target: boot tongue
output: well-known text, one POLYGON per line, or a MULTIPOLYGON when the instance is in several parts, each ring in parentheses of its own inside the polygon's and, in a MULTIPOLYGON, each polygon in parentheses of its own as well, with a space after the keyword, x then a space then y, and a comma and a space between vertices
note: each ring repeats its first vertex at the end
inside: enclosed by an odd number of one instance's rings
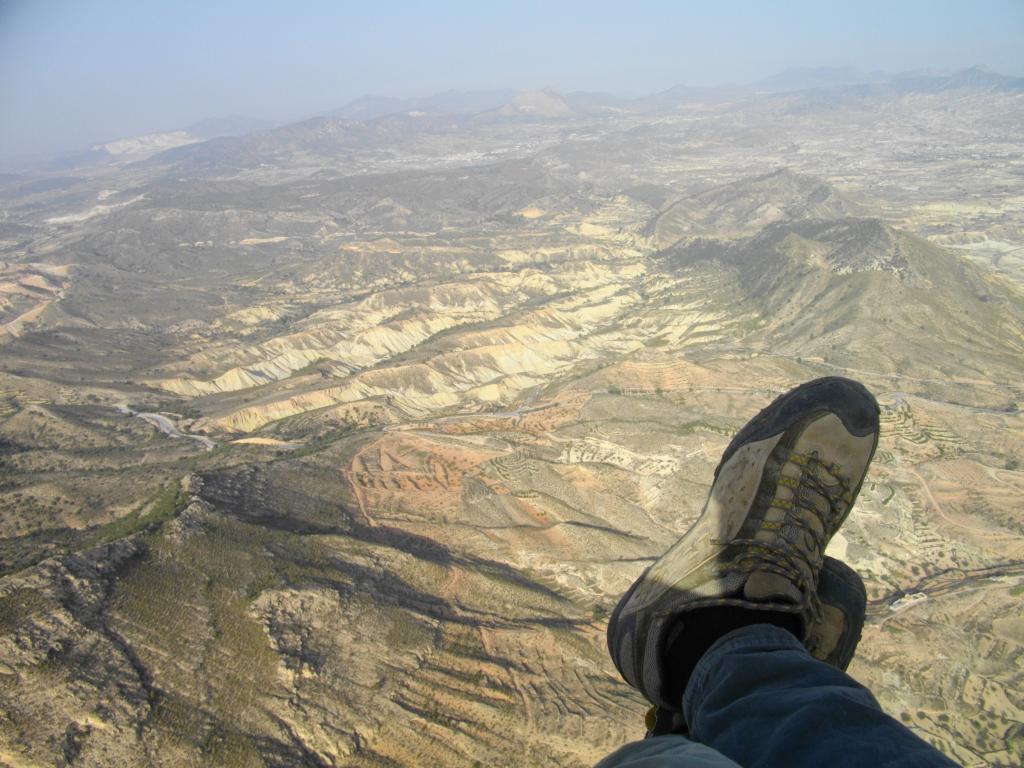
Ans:
POLYGON ((764 571, 756 571, 750 575, 745 584, 743 592, 745 598, 753 601, 762 602, 776 601, 789 602, 799 605, 803 602, 803 596, 799 589, 788 579, 778 574, 764 571))

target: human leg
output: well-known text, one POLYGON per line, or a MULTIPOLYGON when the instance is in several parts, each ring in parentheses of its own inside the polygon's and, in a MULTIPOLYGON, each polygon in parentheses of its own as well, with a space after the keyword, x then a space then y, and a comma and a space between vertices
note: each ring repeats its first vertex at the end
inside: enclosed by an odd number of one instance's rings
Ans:
MULTIPOLYGON (((851 607, 858 603, 863 624, 863 584, 845 565, 833 601, 822 596, 824 548, 853 506, 878 441, 878 407, 870 393, 854 381, 833 377, 804 384, 777 399, 741 429, 725 451, 702 515, 693 528, 634 583, 613 611, 608 630, 609 651, 622 676, 662 710, 681 710, 691 736, 748 766, 857 765, 952 765, 950 761, 882 712, 869 692, 843 673, 860 633, 850 634, 851 607)), ((682 762, 658 761, 649 766, 686 765, 682 762)))
POLYGON ((692 738, 719 751, 746 768, 870 766, 874 768, 910 768, 957 765, 881 710, 871 693, 838 668, 813 658, 793 634, 767 624, 751 624, 719 638, 695 666, 683 699, 683 711, 692 738))
MULTIPOLYGON (((826 557, 820 574, 817 595, 822 608, 821 616, 812 623, 805 645, 811 656, 824 663, 845 671, 851 662, 861 635, 866 615, 866 591, 862 580, 852 568, 834 558, 826 557)), ((686 735, 688 731, 683 712, 654 706, 647 714, 647 737, 673 733, 686 735)), ((737 627, 749 625, 753 617, 739 609, 732 609, 737 627)), ((681 630, 678 634, 678 644, 682 645, 685 653, 686 636, 681 630)), ((666 652, 670 657, 674 651, 672 643, 668 643, 666 652)), ((710 622, 721 630, 725 621, 710 622)), ((669 668, 693 666, 685 663, 681 665, 669 664, 669 668)))
MULTIPOLYGON (((818 596, 823 608, 822 620, 812 628, 808 645, 810 653, 816 658, 844 670, 851 660, 864 623, 866 599, 863 583, 857 574, 844 564, 832 558, 826 558, 819 580, 818 596)), ((688 732, 682 712, 652 706, 647 719, 647 736, 645 740, 628 744, 603 760, 597 768, 671 768, 676 765, 691 768, 714 768, 737 765, 718 750, 685 737, 688 732)))
POLYGON ((775 400, 737 433, 724 453, 702 515, 692 528, 636 581, 619 602, 608 624, 609 653, 623 677, 657 706, 678 710, 686 681, 698 659, 716 639, 741 623, 759 621, 785 625, 807 642, 824 614, 817 590, 826 544, 849 512, 860 489, 878 439, 878 406, 871 394, 859 384, 836 376, 805 383, 775 400))
POLYGON ((679 735, 665 735, 627 744, 602 760, 594 768, 741 768, 738 764, 713 748, 679 735))

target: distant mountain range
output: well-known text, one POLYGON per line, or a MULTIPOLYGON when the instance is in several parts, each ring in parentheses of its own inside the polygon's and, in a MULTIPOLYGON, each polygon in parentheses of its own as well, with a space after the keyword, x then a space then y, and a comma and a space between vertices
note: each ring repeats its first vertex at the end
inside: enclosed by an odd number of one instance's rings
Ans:
POLYGON ((516 91, 508 89, 468 91, 449 91, 431 96, 405 99, 369 95, 363 96, 336 110, 329 112, 325 116, 357 120, 371 120, 392 114, 417 113, 473 116, 493 112, 508 116, 562 117, 571 114, 583 114, 613 110, 645 112, 662 110, 700 101, 717 101, 760 93, 776 93, 828 89, 842 89, 849 86, 875 86, 900 92, 935 92, 968 88, 1003 91, 1024 91, 1024 78, 1004 75, 977 66, 949 74, 924 71, 891 74, 879 71, 865 72, 852 67, 804 67, 788 69, 749 85, 728 85, 709 87, 697 87, 680 84, 659 92, 637 97, 630 97, 600 92, 572 92, 561 94, 550 88, 539 91, 516 91))
POLYGON ((204 140, 218 137, 242 135, 256 131, 268 129, 280 124, 280 121, 274 121, 248 116, 233 115, 206 119, 193 124, 185 128, 185 132, 194 137, 204 140))
POLYGON ((415 97, 405 99, 385 96, 365 95, 360 97, 340 108, 326 113, 327 117, 357 120, 370 120, 392 114, 404 112, 418 112, 448 114, 475 114, 500 108, 513 100, 518 93, 513 89, 496 89, 492 90, 460 91, 451 90, 425 97, 415 97))
POLYGON ((1002 91, 1024 91, 1024 78, 1004 75, 976 66, 948 74, 929 72, 908 72, 892 74, 878 71, 866 72, 850 67, 793 68, 756 82, 751 87, 761 92, 787 92, 820 89, 840 89, 847 86, 873 86, 903 92, 936 92, 969 88, 1002 91))
POLYGON ((864 72, 852 67, 805 67, 788 69, 750 84, 703 87, 680 85, 640 97, 598 92, 517 91, 512 89, 459 91, 451 90, 429 96, 402 98, 367 94, 323 115, 282 126, 269 120, 236 115, 213 118, 194 123, 182 130, 128 137, 95 145, 89 149, 26 164, 50 170, 67 170, 111 162, 134 162, 169 152, 166 159, 198 158, 204 166, 216 158, 236 165, 242 156, 269 150, 282 142, 294 143, 304 131, 312 131, 319 146, 329 133, 332 151, 352 139, 361 145, 378 138, 452 125, 451 118, 484 122, 583 118, 621 112, 644 114, 665 112, 696 103, 717 103, 782 94, 802 94, 803 101, 791 107, 794 111, 828 109, 846 99, 866 99, 914 93, 934 93, 964 89, 1003 92, 1024 92, 1024 77, 1003 75, 976 66, 950 74, 930 72, 885 73, 880 71, 864 72), (211 140, 219 142, 216 146, 198 146, 211 140))

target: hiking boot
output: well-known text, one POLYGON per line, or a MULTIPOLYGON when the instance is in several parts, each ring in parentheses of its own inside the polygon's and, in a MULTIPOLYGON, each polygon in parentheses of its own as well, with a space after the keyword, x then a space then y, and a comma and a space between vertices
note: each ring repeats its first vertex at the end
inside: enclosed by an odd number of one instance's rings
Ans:
POLYGON ((844 671, 848 668, 860 639, 865 621, 867 597, 863 581, 857 572, 843 562, 827 556, 820 574, 817 595, 822 608, 820 619, 813 623, 805 641, 805 646, 812 657, 844 671))
POLYGON ((658 706, 678 711, 682 692, 693 666, 716 638, 744 624, 768 622, 786 627, 808 646, 815 624, 825 620, 817 589, 826 545, 848 514, 858 494, 878 441, 878 406, 873 396, 861 385, 845 378, 829 377, 806 383, 782 395, 748 422, 731 441, 715 471, 715 479, 701 515, 693 527, 631 586, 615 608, 608 625, 608 649, 622 677, 658 706))
MULTIPOLYGON (((843 562, 826 556, 819 578, 818 597, 822 607, 821 619, 812 625, 806 644, 809 652, 812 657, 845 671, 852 659, 862 632, 866 614, 866 592, 863 582, 857 573, 843 562)), ((645 720, 648 737, 673 733, 686 735, 687 727, 681 711, 655 707, 648 711, 645 720)))

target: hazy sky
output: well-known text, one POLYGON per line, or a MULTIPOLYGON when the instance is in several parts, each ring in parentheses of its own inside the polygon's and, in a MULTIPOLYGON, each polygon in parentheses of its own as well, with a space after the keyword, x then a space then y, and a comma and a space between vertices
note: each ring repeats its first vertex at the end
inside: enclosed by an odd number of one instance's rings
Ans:
POLYGON ((297 118, 335 108, 362 94, 421 95, 443 90, 502 87, 649 92, 680 83, 699 85, 753 81, 791 66, 850 65, 867 70, 956 69, 978 64, 1006 74, 1024 75, 1024 0, 903 0, 714 2, 654 1, 439 2, 203 0, 0 0, 0 156, 77 149, 98 141, 181 127, 204 118, 235 114, 275 119, 297 118))

